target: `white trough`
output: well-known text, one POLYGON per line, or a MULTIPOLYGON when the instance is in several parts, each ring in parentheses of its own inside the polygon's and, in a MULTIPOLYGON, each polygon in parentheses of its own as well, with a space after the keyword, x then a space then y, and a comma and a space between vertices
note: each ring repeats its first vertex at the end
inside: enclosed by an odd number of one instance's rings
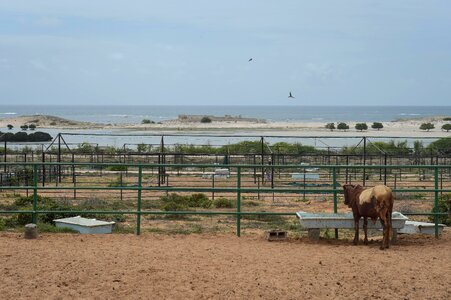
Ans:
MULTIPOLYGON (((427 234, 434 235, 435 233, 435 224, 433 223, 422 222, 412 221, 406 221, 405 226, 401 229, 398 230, 398 233, 409 234, 427 234)), ((441 234, 445 226, 444 224, 438 224, 439 235, 440 234, 441 234)))
POLYGON ((67 218, 59 219, 54 220, 56 227, 67 228, 73 229, 73 230, 77 231, 82 234, 105 234, 112 233, 113 225, 114 227, 115 222, 101 221, 100 220, 84 218, 80 216, 67 218))
MULTIPOLYGON (((343 229, 354 229, 354 221, 352 213, 310 213, 301 211, 296 213, 301 226, 309 231, 309 236, 315 239, 319 237, 319 230, 322 229, 334 228, 343 229)), ((403 228, 408 218, 399 212, 392 212, 392 225, 393 233, 395 236, 399 229, 403 228)), ((369 218, 368 223, 368 229, 383 229, 379 219, 374 224, 369 218)), ((359 228, 363 228, 363 217, 359 222, 359 228)))
MULTIPOLYGON (((312 228, 333 228, 354 229, 354 221, 352 213, 339 213, 335 214, 331 213, 310 213, 301 211, 296 213, 300 223, 302 227, 307 229, 312 228)), ((398 229, 403 228, 408 218, 402 214, 398 212, 392 212, 392 229, 398 229)), ((374 224, 369 218, 368 225, 368 229, 383 229, 379 219, 374 224)), ((362 228, 363 224, 363 219, 362 217, 359 223, 359 228, 362 228)))

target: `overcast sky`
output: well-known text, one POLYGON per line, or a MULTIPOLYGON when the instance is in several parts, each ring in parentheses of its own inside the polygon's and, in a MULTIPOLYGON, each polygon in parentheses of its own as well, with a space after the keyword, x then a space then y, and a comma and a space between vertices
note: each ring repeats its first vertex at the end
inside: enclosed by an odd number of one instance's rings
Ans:
POLYGON ((451 105, 451 1, 419 0, 374 1, 362 0, 269 1, 261 0, 220 1, 80 0, 0 0, 0 104, 60 104, 215 105, 451 105), (297 99, 287 99, 290 90, 297 99))

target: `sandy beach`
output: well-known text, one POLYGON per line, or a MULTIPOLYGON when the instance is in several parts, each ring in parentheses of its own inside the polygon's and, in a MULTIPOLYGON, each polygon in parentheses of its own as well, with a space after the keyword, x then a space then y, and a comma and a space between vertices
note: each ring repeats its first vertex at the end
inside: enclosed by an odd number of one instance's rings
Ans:
POLYGON ((106 124, 76 121, 53 116, 43 115, 35 115, 31 116, 21 116, 13 118, 6 118, 0 119, 0 128, 5 128, 9 124, 13 125, 16 129, 25 124, 35 124, 38 130, 45 131, 45 129, 78 130, 103 129, 108 130, 119 130, 133 132, 141 132, 158 133, 162 132, 181 133, 185 132, 194 133, 224 133, 254 135, 303 136, 335 136, 339 137, 348 136, 389 137, 450 137, 451 133, 441 130, 442 125, 451 121, 443 121, 443 117, 407 119, 386 122, 382 122, 384 127, 380 130, 371 129, 371 123, 367 123, 369 129, 364 131, 359 131, 354 128, 356 121, 343 121, 349 125, 350 129, 345 131, 341 130, 329 130, 325 128, 325 122, 254 122, 237 120, 233 121, 214 121, 210 123, 190 122, 186 122, 180 119, 170 120, 152 124, 135 124, 131 123, 111 124, 106 124), (419 130, 420 124, 430 122, 434 124, 435 128, 429 131, 419 130))

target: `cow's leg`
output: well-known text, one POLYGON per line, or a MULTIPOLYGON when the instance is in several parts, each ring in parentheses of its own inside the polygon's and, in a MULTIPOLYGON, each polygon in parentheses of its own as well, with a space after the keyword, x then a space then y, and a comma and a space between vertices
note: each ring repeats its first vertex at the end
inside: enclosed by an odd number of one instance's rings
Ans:
POLYGON ((367 231, 368 223, 368 218, 366 217, 364 217, 364 221, 363 226, 365 238, 364 236, 364 244, 367 245, 368 245, 367 231))
POLYGON ((387 232, 387 226, 385 218, 381 217, 380 220, 381 223, 383 228, 383 238, 382 243, 380 247, 381 250, 384 250, 385 248, 387 232))
POLYGON ((360 217, 359 219, 354 219, 355 227, 355 233, 354 242, 353 240, 354 245, 357 245, 359 240, 359 221, 360 217))
POLYGON ((388 211, 387 211, 386 215, 387 217, 386 228, 387 226, 386 241, 385 248, 387 248, 387 250, 390 246, 390 236, 392 232, 392 226, 391 217, 388 215, 392 212, 388 211))

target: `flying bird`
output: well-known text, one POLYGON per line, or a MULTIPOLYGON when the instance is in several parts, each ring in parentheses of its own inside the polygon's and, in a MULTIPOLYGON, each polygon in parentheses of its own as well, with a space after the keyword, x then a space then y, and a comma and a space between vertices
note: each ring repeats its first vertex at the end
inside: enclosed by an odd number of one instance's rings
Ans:
POLYGON ((288 98, 292 98, 295 99, 295 98, 290 91, 289 94, 288 98))
POLYGON ((252 58, 251 58, 247 61, 250 62, 254 59, 252 58))

